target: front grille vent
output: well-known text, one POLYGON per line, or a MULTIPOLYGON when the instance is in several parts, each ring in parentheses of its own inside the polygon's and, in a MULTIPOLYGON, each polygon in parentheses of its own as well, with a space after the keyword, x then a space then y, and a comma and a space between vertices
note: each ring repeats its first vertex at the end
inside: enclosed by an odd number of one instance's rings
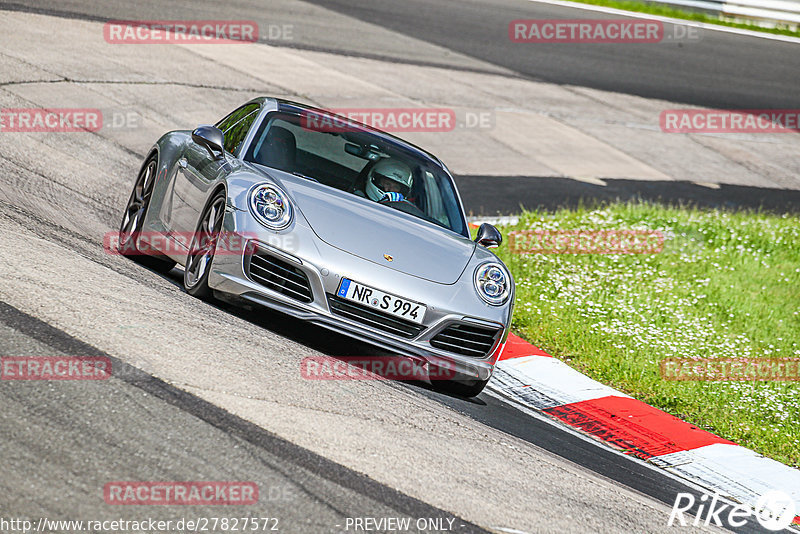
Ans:
POLYGON ((421 325, 400 319, 380 311, 328 294, 328 300, 332 313, 336 314, 400 337, 413 338, 420 334, 425 328, 421 325))
POLYGON ((501 329, 500 327, 492 328, 463 323, 456 323, 450 325, 430 339, 430 344, 434 347, 459 354, 480 358, 487 356, 495 344, 501 329))
POLYGON ((270 289, 286 296, 302 302, 308 303, 314 300, 308 277, 302 270, 287 262, 265 252, 261 249, 257 248, 248 263, 248 275, 254 281, 270 289))

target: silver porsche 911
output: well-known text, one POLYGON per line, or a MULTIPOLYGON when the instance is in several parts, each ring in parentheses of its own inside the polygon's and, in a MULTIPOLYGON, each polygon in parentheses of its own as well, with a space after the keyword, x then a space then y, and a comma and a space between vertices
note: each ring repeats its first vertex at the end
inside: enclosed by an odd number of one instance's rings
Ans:
POLYGON ((501 234, 491 225, 483 224, 473 242, 453 178, 440 159, 396 137, 323 110, 274 98, 257 98, 243 105, 212 126, 201 126, 193 131, 172 131, 160 138, 147 156, 136 181, 123 218, 119 246, 124 255, 139 257, 152 267, 169 270, 177 263, 184 266, 184 286, 194 296, 263 306, 367 342, 430 367, 448 365, 454 372, 435 386, 461 396, 476 396, 488 381, 507 338, 514 298, 514 281, 503 263, 487 249, 501 244, 501 234), (237 239, 246 246, 229 247, 237 239))

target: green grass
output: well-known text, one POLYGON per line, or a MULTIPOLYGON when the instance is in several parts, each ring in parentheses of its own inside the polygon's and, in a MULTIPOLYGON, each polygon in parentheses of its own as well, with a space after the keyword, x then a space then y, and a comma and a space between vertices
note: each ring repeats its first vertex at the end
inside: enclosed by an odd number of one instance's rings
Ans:
POLYGON ((767 28, 751 24, 730 20, 712 15, 693 11, 678 9, 673 7, 628 0, 569 0, 574 2, 607 7, 630 11, 639 12, 659 16, 689 20, 710 24, 714 24, 768 33, 800 37, 800 30, 785 27, 767 28))
POLYGON ((800 357, 800 217, 664 207, 640 203, 621 203, 590 209, 525 212, 517 225, 500 228, 506 236, 510 230, 537 229, 660 229, 666 237, 663 251, 656 254, 512 254, 506 245, 496 249, 517 280, 517 296, 513 325, 519 335, 599 381, 730 440, 792 466, 800 467, 800 382, 680 382, 663 380, 658 365, 663 358, 800 357))

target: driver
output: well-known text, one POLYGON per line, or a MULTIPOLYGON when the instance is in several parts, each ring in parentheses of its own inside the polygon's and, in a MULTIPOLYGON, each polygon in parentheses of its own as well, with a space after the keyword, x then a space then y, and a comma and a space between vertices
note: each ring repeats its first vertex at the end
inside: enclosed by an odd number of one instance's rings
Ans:
POLYGON ((405 200, 411 190, 413 181, 412 172, 409 166, 399 161, 391 159, 385 159, 375 164, 369 172, 365 188, 366 196, 374 201, 378 202, 386 200, 397 202, 405 200))

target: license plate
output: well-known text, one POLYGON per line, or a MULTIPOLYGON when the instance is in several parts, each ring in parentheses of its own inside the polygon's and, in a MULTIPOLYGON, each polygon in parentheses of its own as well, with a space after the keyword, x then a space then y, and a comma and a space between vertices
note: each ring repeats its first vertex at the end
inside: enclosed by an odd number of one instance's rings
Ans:
POLYGON ((343 278, 337 292, 337 296, 389 314, 415 323, 422 324, 427 309, 425 305, 414 302, 353 281, 349 279, 343 278))

